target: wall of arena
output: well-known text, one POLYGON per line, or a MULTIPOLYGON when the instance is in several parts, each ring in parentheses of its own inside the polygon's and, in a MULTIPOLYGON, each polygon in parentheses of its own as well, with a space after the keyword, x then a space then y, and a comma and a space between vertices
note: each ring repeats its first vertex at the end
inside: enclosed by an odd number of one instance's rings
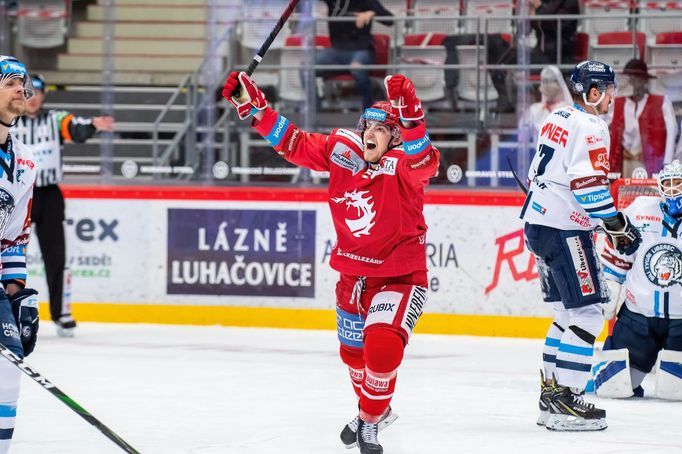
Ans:
MULTIPOLYGON (((181 187, 94 187, 64 186, 67 203, 67 262, 72 274, 72 299, 75 318, 82 321, 159 323, 317 329, 335 329, 334 291, 337 275, 328 265, 330 251, 335 238, 324 189, 181 187)), ((542 302, 534 259, 523 245, 522 228, 518 215, 523 199, 521 193, 428 191, 425 212, 429 229, 426 241, 430 279, 429 301, 416 332, 524 337, 544 337, 549 322, 550 308, 542 302)), ((47 295, 42 262, 36 240, 28 249, 29 284, 47 295)), ((48 318, 47 302, 42 302, 41 317, 48 318)), ((364 214, 359 203, 358 218, 364 214)))

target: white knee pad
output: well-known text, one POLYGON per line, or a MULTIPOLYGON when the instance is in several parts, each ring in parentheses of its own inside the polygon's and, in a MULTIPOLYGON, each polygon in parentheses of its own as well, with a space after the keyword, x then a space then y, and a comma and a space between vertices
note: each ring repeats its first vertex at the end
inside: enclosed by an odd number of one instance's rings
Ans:
POLYGON ((563 304, 559 301, 560 302, 553 302, 553 310, 554 320, 552 320, 564 330, 568 327, 569 319, 570 319, 569 312, 564 308, 563 304))
POLYGON ((596 394, 600 397, 613 398, 624 398, 631 397, 633 394, 629 361, 629 353, 627 348, 616 350, 608 350, 604 351, 595 349, 594 362, 592 369, 592 377, 594 381, 594 386, 596 394))
POLYGON ((21 371, 15 366, 5 359, 3 358, 0 362, 0 405, 11 404, 15 404, 18 399, 20 387, 21 371))
POLYGON ((568 322, 568 326, 576 326, 586 331, 595 337, 595 338, 599 336, 604 327, 604 317, 600 308, 596 304, 570 309, 566 309, 570 318, 568 322))
POLYGON ((682 352, 669 350, 661 350, 659 354, 656 371, 656 396, 663 399, 676 400, 682 400, 682 352))

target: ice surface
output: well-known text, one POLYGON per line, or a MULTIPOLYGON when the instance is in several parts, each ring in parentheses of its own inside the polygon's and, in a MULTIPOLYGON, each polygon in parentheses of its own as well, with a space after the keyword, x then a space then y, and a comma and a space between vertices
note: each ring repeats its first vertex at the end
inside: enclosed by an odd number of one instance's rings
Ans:
MULTIPOLYGON (((355 399, 347 374, 337 355, 338 346, 335 332, 235 328, 81 323, 74 339, 57 338, 50 323, 42 324, 37 349, 26 361, 143 454, 357 453, 343 449, 338 438, 341 427, 357 413, 355 399)), ((595 433, 554 433, 535 425, 542 340, 423 335, 414 335, 400 372, 392 407, 401 417, 379 437, 387 454, 487 453, 570 454, 682 453, 682 402, 669 402, 648 398, 641 400, 596 400, 607 412, 609 429, 595 433)), ((102 454, 123 452, 114 444, 34 382, 24 376, 12 454, 102 454)), ((643 384, 649 392, 650 379, 643 384)))

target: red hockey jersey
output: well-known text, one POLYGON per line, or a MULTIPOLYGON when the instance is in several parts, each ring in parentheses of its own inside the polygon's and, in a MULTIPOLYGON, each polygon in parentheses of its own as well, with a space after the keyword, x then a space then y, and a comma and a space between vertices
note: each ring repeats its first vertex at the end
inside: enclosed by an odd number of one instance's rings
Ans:
POLYGON ((330 264, 338 272, 357 276, 376 277, 398 276, 426 270, 425 238, 427 227, 423 216, 424 190, 430 178, 437 174, 440 154, 431 144, 426 128, 423 123, 411 129, 401 128, 403 143, 401 147, 389 150, 381 159, 378 168, 373 169, 364 161, 362 137, 356 131, 335 128, 329 135, 305 132, 268 107, 261 121, 254 120, 253 126, 288 162, 318 171, 329 171, 329 204, 338 240, 333 248, 330 264))

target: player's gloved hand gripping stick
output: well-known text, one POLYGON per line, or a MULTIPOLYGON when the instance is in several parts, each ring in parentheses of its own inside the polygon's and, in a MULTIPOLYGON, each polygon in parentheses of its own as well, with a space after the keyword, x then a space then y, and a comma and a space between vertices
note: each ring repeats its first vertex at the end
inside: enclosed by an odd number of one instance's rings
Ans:
POLYGON ((263 93, 256 85, 250 77, 262 60, 273 41, 274 41, 300 0, 291 0, 284 11, 273 29, 257 53, 253 58, 246 71, 241 73, 233 72, 229 75, 227 80, 223 88, 222 95, 225 99, 236 107, 240 119, 246 119, 251 113, 252 107, 258 110, 263 110, 267 106, 267 102, 263 93))
POLYGON ((618 212, 615 216, 603 219, 604 227, 604 231, 608 238, 619 253, 627 255, 631 255, 636 252, 642 240, 640 232, 633 226, 627 217, 622 212, 618 212))

